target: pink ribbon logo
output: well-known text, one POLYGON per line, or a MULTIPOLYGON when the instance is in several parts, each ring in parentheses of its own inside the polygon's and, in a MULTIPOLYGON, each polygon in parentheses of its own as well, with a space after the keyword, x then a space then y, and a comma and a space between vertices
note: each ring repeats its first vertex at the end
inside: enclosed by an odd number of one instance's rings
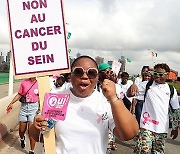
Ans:
POLYGON ((144 121, 143 122, 144 126, 147 122, 150 122, 156 125, 160 124, 159 123, 159 121, 154 120, 150 119, 150 114, 148 112, 144 112, 143 115, 144 121))
POLYGON ((98 114, 97 113, 98 118, 97 121, 98 123, 102 122, 102 116, 98 114))

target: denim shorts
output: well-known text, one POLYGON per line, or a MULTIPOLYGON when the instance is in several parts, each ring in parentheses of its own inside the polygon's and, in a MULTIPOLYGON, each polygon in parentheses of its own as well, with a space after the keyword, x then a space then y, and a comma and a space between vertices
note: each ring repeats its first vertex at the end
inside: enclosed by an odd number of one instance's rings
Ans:
POLYGON ((21 103, 21 106, 19 114, 19 121, 24 122, 33 122, 34 118, 34 117, 37 113, 39 105, 39 103, 37 102, 35 103, 21 103))

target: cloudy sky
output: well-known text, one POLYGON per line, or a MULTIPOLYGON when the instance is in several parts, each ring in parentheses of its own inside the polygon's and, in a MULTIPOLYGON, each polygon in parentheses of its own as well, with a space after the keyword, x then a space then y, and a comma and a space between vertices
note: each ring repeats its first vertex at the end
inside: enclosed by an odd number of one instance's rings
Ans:
MULTIPOLYGON (((180 73, 180 12, 179 14, 180 6, 180 0, 64 0, 64 4, 66 21, 68 24, 66 30, 72 33, 71 37, 68 41, 68 46, 72 49, 71 55, 74 56, 79 52, 83 55, 89 55, 93 57, 100 56, 105 58, 105 61, 110 60, 118 60, 122 55, 132 60, 132 62, 127 64, 126 71, 131 74, 135 74, 139 73, 143 65, 148 65, 152 66, 154 63, 166 63, 173 69, 180 73), (152 57, 151 51, 157 53, 157 57, 152 57)), ((0 50, 4 54, 10 49, 9 40, 8 27, 6 13, 6 0, 1 0, 0 5, 1 5, 0 14, 0 50)))

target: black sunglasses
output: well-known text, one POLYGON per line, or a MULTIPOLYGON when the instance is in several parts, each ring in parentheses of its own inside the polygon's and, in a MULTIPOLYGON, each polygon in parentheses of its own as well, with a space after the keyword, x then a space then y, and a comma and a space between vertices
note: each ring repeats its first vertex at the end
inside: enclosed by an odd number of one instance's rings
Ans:
POLYGON ((164 73, 154 71, 154 74, 152 75, 161 77, 168 74, 166 73, 168 72, 164 72, 164 73))
POLYGON ((75 67, 72 71, 72 73, 74 76, 81 77, 84 75, 85 72, 89 78, 92 79, 96 78, 98 75, 98 70, 95 68, 90 68, 86 70, 85 70, 81 67, 75 67))
POLYGON ((105 71, 101 71, 107 74, 113 74, 113 71, 109 70, 103 70, 105 71))

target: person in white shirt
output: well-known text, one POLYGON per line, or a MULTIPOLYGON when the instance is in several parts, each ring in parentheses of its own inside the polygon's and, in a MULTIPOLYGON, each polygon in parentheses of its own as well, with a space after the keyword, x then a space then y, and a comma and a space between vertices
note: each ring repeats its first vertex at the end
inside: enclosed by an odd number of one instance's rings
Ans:
POLYGON ((143 74, 148 71, 149 71, 149 66, 143 66, 141 70, 141 75, 135 78, 134 84, 138 85, 139 83, 143 81, 143 74))
MULTIPOLYGON (((137 100, 133 101, 132 106, 132 113, 134 113, 138 122, 139 126, 140 124, 140 119, 143 105, 144 101, 144 96, 143 92, 141 95, 140 93, 134 98, 137 100)), ((141 88, 141 87, 145 87, 143 86, 147 84, 144 84, 144 80, 145 81, 149 81, 152 80, 152 75, 150 71, 145 71, 147 72, 143 72, 142 77, 142 81, 138 83, 140 84, 136 85, 141 88)), ((145 82, 146 83, 148 82, 145 82)))
MULTIPOLYGON (((101 65, 100 63, 98 67, 99 73, 99 78, 97 86, 97 90, 101 93, 102 93, 101 85, 105 79, 108 79, 114 82, 115 84, 116 91, 117 97, 122 99, 124 98, 124 94, 122 89, 120 85, 116 83, 117 79, 116 75, 115 74, 112 70, 110 65, 107 63, 101 63, 101 65)), ((109 139, 107 153, 111 151, 112 150, 116 150, 117 148, 115 141, 115 137, 111 131, 109 131, 109 139)))
MULTIPOLYGON (((66 117, 65 121, 57 121, 55 125, 56 149, 56 154, 105 154, 106 152, 108 141, 108 131, 111 130, 119 140, 128 140, 133 138, 136 134, 138 130, 138 125, 136 119, 132 115, 126 108, 123 103, 121 99, 117 98, 115 88, 115 84, 111 80, 105 79, 102 84, 102 89, 104 96, 94 89, 97 83, 98 79, 98 68, 97 64, 94 59, 88 56, 81 56, 76 59, 72 64, 71 68, 72 70, 71 75, 71 79, 72 87, 62 92, 63 93, 70 93, 70 99, 67 110, 66 117)), ((34 123, 30 129, 31 136, 38 141, 39 139, 39 134, 40 130, 45 131, 47 126, 47 120, 40 115, 39 115, 34 118, 34 123)))
POLYGON ((121 77, 121 81, 122 82, 118 83, 121 87, 124 94, 124 96, 123 101, 125 105, 128 110, 131 110, 131 104, 134 98, 130 97, 128 97, 127 98, 126 93, 129 88, 133 83, 133 81, 129 80, 129 74, 126 72, 122 72, 121 77))
MULTIPOLYGON (((172 98, 170 100, 170 96, 171 92, 168 84, 165 82, 167 78, 170 71, 170 69, 168 65, 163 63, 162 64, 158 64, 154 66, 154 80, 152 84, 149 88, 146 93, 145 102, 144 101, 140 122, 140 130, 137 136, 137 145, 135 146, 134 153, 140 154, 143 153, 159 153, 164 154, 165 152, 165 139, 166 141, 169 125, 169 106, 172 106, 173 113, 172 115, 173 117, 171 134, 172 138, 173 139, 177 138, 178 134, 178 130, 179 112, 180 112, 178 99, 177 92, 174 87, 174 93, 172 98)), ((144 86, 139 87, 141 86, 132 85, 128 90, 127 95, 129 96, 133 96, 138 93, 138 89, 140 94, 145 94, 147 81, 144 81, 144 86)))
MULTIPOLYGON (((62 87, 65 82, 65 78, 63 74, 60 74, 60 75, 55 78, 57 79, 54 79, 53 83, 49 84, 51 85, 51 90, 57 89, 57 90, 62 88, 62 87)), ((51 80, 51 82, 52 82, 52 81, 51 80)))
POLYGON ((102 93, 101 86, 102 82, 103 84, 104 79, 108 79, 114 82, 115 83, 116 93, 118 97, 119 98, 123 99, 124 97, 124 95, 123 90, 119 84, 117 84, 116 80, 117 78, 115 74, 111 69, 111 66, 107 63, 101 63, 98 67, 99 74, 99 78, 97 86, 97 90, 102 93))
POLYGON ((69 73, 62 73, 64 74, 60 74, 58 77, 57 75, 55 80, 54 78, 53 84, 49 84, 51 85, 51 92, 58 91, 56 92, 60 92, 67 89, 72 86, 70 80, 68 79, 69 73))

